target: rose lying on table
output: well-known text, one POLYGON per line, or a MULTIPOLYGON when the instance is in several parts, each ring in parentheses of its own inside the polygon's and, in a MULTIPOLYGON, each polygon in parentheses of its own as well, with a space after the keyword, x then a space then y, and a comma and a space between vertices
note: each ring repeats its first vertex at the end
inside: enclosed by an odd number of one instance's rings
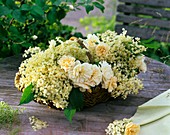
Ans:
POLYGON ((115 98, 120 96, 124 99, 130 94, 137 94, 139 90, 143 88, 143 84, 137 77, 140 71, 146 72, 146 65, 144 62, 144 55, 141 54, 147 49, 144 46, 140 45, 140 42, 138 38, 134 38, 126 35, 125 29, 122 34, 118 35, 118 34, 112 31, 106 31, 105 33, 94 35, 96 34, 89 34, 86 39, 71 38, 70 40, 62 41, 58 38, 49 42, 50 44, 48 49, 42 50, 38 47, 31 48, 25 51, 24 57, 31 56, 24 60, 21 64, 15 78, 15 85, 23 94, 19 104, 21 104, 30 102, 32 100, 60 109, 64 109, 64 112, 67 118, 71 121, 72 118, 76 111, 80 111, 83 107, 85 103, 84 101, 89 99, 85 99, 84 93, 89 92, 93 94, 96 87, 100 87, 102 91, 106 93, 111 97, 115 98))
POLYGON ((109 125, 105 131, 106 131, 106 135, 138 135, 138 134, 140 130, 140 126, 136 124, 133 123, 131 119, 127 119, 125 118, 122 120, 118 120, 112 121, 114 122, 109 124, 109 125))

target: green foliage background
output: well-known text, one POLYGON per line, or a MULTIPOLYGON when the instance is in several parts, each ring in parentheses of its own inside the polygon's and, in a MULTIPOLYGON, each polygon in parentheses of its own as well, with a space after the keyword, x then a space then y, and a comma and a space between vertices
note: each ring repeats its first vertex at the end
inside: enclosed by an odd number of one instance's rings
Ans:
MULTIPOLYGON (((95 8, 93 7, 99 8, 102 12, 104 11, 103 0, 79 0, 77 3, 77 0, 17 0, 0 0, 0 58, 2 58, 23 52, 23 51, 31 46, 38 46, 42 48, 46 48, 47 43, 50 39, 54 39, 57 36, 61 36, 66 39, 77 33, 73 33, 74 29, 73 27, 66 25, 62 25, 61 21, 66 15, 70 11, 78 9, 79 6, 83 6, 86 10, 87 14, 95 8), (39 37, 35 40, 32 39, 33 34, 39 37)), ((82 35, 79 33, 80 37, 82 35)))

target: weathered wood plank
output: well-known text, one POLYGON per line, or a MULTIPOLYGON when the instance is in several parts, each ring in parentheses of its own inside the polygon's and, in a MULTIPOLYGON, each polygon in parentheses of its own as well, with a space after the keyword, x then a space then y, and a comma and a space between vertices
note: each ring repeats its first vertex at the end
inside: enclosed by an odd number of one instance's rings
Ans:
MULTIPOLYGON (((18 103, 22 93, 17 90, 14 86, 13 77, 14 77, 20 62, 21 62, 21 58, 16 59, 16 57, 12 57, 8 59, 2 62, 0 62, 0 83, 0 98, 1 102, 3 100, 11 105, 16 108, 20 108, 25 107, 26 109, 23 114, 20 115, 21 123, 18 127, 20 130, 19 134, 24 135, 45 135, 43 134, 52 135, 105 135, 105 129, 109 123, 116 119, 121 119, 125 117, 130 118, 135 112, 137 107, 145 102, 161 93, 170 88, 170 67, 167 66, 159 62, 155 61, 151 59, 145 59, 148 67, 148 72, 139 74, 139 78, 143 79, 144 85, 144 89, 140 91, 138 95, 131 95, 125 100, 120 99, 122 98, 112 99, 105 103, 102 103, 90 108, 86 108, 82 111, 77 113, 73 119, 73 123, 71 124, 67 121, 62 111, 57 110, 53 109, 50 109, 46 106, 38 104, 34 102, 30 102, 29 104, 18 106, 18 103), (34 132, 31 127, 28 118, 31 116, 35 116, 39 118, 44 121, 47 121, 50 126, 45 129, 34 132)), ((0 135, 6 135, 8 131, 0 130, 0 135)))
POLYGON ((170 31, 166 30, 159 30, 148 28, 141 28, 136 26, 122 25, 116 25, 115 30, 116 32, 120 33, 122 32, 122 28, 125 28, 127 31, 128 35, 142 38, 143 39, 148 39, 154 37, 155 40, 163 42, 170 42, 170 31))
POLYGON ((152 6, 161 7, 170 7, 170 1, 168 0, 118 0, 121 2, 132 3, 136 4, 140 4, 147 5, 148 7, 148 5, 152 6))
POLYGON ((170 29, 170 21, 161 20, 152 18, 146 18, 138 17, 130 15, 128 15, 118 14, 116 18, 116 21, 120 22, 129 23, 129 25, 133 25, 131 24, 136 25, 136 24, 139 25, 148 26, 152 26, 164 28, 170 29))
POLYGON ((132 5, 128 5, 120 4, 119 6, 118 4, 117 11, 120 12, 128 13, 137 14, 148 15, 159 18, 170 18, 170 11, 167 11, 162 9, 147 7, 136 6, 132 5))

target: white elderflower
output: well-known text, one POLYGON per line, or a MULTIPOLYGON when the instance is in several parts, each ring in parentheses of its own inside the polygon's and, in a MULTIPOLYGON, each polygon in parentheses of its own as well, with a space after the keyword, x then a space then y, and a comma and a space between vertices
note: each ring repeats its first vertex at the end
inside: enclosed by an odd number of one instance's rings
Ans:
POLYGON ((65 55, 61 57, 58 61, 58 63, 61 67, 61 68, 65 70, 66 73, 69 69, 70 69, 75 66, 75 60, 77 60, 73 57, 71 56, 67 56, 65 55))
POLYGON ((56 41, 54 40, 50 40, 49 42, 50 46, 55 46, 56 45, 56 41))
POLYGON ((29 121, 34 131, 35 131, 39 130, 43 128, 47 128, 48 125, 46 121, 43 121, 39 119, 34 116, 30 116, 32 117, 29 117, 29 121))
POLYGON ((28 57, 26 56, 30 54, 31 56, 40 52, 41 52, 41 48, 40 47, 36 47, 32 48, 30 47, 27 51, 26 49, 23 55, 23 57, 28 57))

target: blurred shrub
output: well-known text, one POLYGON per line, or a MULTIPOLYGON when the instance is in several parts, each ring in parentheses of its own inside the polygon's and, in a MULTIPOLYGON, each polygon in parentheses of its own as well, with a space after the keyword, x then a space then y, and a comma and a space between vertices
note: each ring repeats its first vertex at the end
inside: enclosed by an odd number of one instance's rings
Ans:
MULTIPOLYGON (((104 0, 79 0, 77 3, 77 0, 16 0, 0 0, 0 58, 9 56, 21 53, 25 49, 29 48, 31 46, 39 46, 42 48, 46 48, 48 40, 55 38, 57 36, 61 36, 67 39, 68 38, 74 34, 74 28, 70 26, 64 25, 60 22, 66 15, 70 11, 76 10, 79 6, 83 6, 88 14, 91 11, 96 7, 100 9, 104 13, 104 5, 103 7, 104 0)), ((81 35, 80 33, 76 35, 81 35)))
POLYGON ((170 66, 170 43, 159 42, 154 40, 154 38, 150 38, 152 39, 145 40, 141 40, 142 45, 146 46, 148 48, 146 52, 145 51, 145 55, 156 60, 157 60, 170 66))
POLYGON ((114 30, 115 20, 115 16, 114 16, 110 19, 108 19, 104 16, 92 16, 90 17, 85 17, 80 19, 80 24, 85 27, 85 30, 89 33, 102 33, 106 31, 107 30, 114 30))

